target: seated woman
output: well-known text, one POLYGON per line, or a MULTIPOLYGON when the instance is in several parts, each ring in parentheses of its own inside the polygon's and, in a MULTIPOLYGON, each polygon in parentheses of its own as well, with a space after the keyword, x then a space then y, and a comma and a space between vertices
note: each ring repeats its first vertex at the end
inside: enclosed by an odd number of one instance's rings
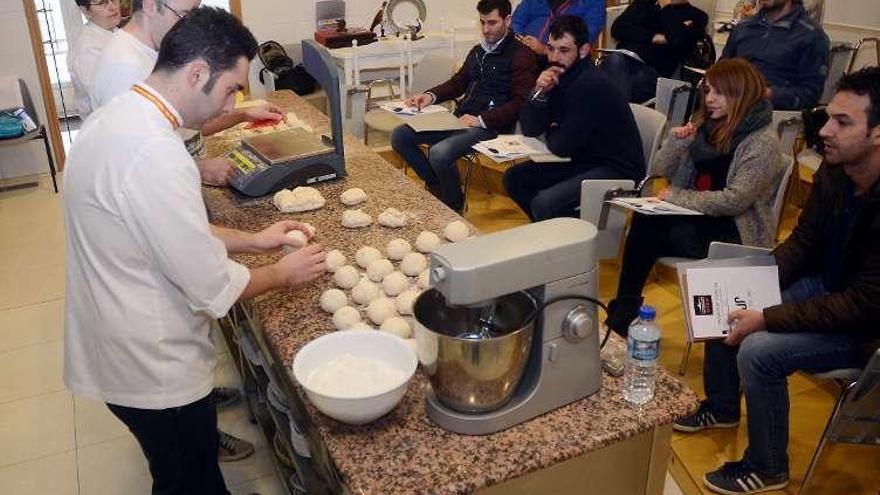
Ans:
POLYGON ((75 93, 75 104, 83 121, 92 111, 89 95, 92 76, 99 56, 104 47, 109 41, 121 20, 119 4, 118 0, 75 0, 80 10, 88 21, 79 32, 73 46, 68 55, 68 64, 75 93))
POLYGON ((661 256, 705 257, 712 240, 770 247, 774 236, 771 204, 781 168, 778 138, 771 125, 772 107, 764 97, 767 82, 753 65, 742 59, 721 60, 707 71, 704 101, 692 123, 673 129, 654 159, 652 173, 668 178, 672 185, 659 192, 658 197, 671 203, 702 212, 705 216, 650 216, 635 213, 625 247, 617 295, 610 305, 607 325, 621 335, 627 335, 629 323, 637 316, 643 287, 655 261, 661 256))

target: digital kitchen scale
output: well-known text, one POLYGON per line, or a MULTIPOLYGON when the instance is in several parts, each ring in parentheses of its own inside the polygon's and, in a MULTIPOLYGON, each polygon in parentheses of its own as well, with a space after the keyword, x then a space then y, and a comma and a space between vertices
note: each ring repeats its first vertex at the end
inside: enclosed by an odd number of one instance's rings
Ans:
POLYGON ((303 66, 325 91, 329 102, 331 136, 321 135, 299 128, 257 135, 242 139, 241 145, 226 155, 235 165, 236 174, 229 184, 236 190, 245 195, 255 197, 273 193, 285 188, 308 185, 345 176, 345 167, 339 79, 335 63, 326 50, 312 40, 302 40, 303 66))

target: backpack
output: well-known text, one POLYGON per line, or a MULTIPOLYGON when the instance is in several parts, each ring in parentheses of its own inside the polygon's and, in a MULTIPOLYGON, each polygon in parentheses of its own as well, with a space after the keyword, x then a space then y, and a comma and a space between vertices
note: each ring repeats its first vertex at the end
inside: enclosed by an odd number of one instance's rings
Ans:
POLYGON ((10 139, 19 137, 24 134, 24 127, 20 119, 7 112, 0 112, 0 139, 10 139))
POLYGON ((275 75, 275 90, 291 90, 300 95, 310 94, 315 91, 317 85, 316 81, 305 69, 302 64, 295 65, 282 46, 275 41, 267 41, 259 46, 258 55, 264 67, 259 74, 259 81, 265 85, 264 72, 268 71, 275 75))

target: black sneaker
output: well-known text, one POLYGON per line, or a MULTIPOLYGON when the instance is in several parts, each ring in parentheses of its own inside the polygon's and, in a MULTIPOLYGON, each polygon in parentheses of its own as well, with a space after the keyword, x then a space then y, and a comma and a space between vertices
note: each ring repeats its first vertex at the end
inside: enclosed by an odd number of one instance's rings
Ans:
POLYGON ((220 409, 231 405, 241 399, 241 394, 238 389, 226 387, 216 387, 211 390, 210 398, 217 408, 220 409))
POLYGON ((712 491, 723 494, 750 494, 782 489, 788 485, 789 481, 788 473, 770 476, 761 474, 751 469, 743 461, 725 463, 720 469, 704 474, 704 484, 712 491))
POLYGON ((733 428, 737 427, 739 423, 738 419, 730 420, 719 419, 709 408, 706 401, 702 401, 696 413, 688 417, 675 421, 673 425, 673 430, 681 432, 695 432, 709 428, 733 428))

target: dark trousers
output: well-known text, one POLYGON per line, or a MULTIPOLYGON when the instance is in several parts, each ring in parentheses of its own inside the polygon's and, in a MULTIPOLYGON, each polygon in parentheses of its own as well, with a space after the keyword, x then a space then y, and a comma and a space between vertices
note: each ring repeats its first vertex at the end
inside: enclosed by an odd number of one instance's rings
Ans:
POLYGON ((152 495, 229 495, 218 462, 219 446, 216 407, 208 396, 189 405, 161 410, 147 410, 107 404, 111 412, 125 424, 137 439, 147 459, 153 480, 152 495))
POLYGON ((711 241, 719 241, 733 243, 740 243, 740 237, 734 221, 732 217, 688 216, 654 216, 634 213, 633 219, 625 245, 617 294, 609 307, 609 314, 606 324, 621 335, 627 335, 629 323, 637 316, 642 299, 642 291, 645 283, 656 260, 665 256, 705 258, 711 241))
POLYGON ((508 194, 529 217, 533 221, 540 221, 552 218, 578 216, 575 208, 580 205, 581 181, 588 179, 634 179, 626 176, 617 167, 605 165, 586 167, 580 165, 537 163, 529 162, 509 168, 503 175, 503 183, 508 194))
POLYGON ((627 99, 633 103, 642 103, 654 97, 656 93, 656 86, 659 75, 658 71, 651 66, 620 53, 609 53, 604 58, 601 67, 612 79, 627 99))

